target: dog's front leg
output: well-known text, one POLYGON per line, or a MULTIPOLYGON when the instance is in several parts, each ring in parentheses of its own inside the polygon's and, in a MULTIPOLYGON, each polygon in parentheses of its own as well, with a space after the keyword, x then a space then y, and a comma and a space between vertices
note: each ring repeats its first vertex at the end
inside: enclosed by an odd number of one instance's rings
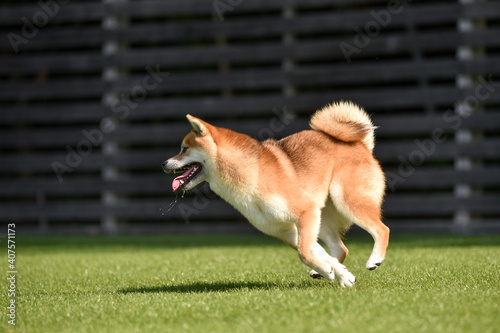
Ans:
POLYGON ((315 208, 305 211, 300 217, 298 221, 298 244, 297 248, 299 256, 302 262, 313 269, 321 275, 331 281, 337 278, 339 285, 343 287, 351 287, 355 282, 355 278, 336 258, 332 258, 318 242, 317 242, 320 224, 320 210, 315 208))

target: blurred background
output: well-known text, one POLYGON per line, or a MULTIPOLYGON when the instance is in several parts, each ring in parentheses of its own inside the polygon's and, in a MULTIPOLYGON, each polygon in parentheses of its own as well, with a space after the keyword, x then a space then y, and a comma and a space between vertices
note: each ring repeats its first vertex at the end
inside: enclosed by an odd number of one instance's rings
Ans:
POLYGON ((192 192, 175 197, 171 189, 172 176, 163 174, 161 162, 177 153, 183 136, 191 129, 184 116, 189 113, 214 124, 240 131, 261 140, 282 137, 308 127, 309 116, 317 109, 333 101, 350 100, 364 107, 378 127, 375 154, 386 172, 388 188, 384 208, 385 222, 394 230, 472 233, 500 232, 500 1, 266 0, 76 0, 2 1, 0 7, 0 219, 3 224, 15 222, 19 233, 118 233, 253 230, 241 215, 202 185, 192 192))

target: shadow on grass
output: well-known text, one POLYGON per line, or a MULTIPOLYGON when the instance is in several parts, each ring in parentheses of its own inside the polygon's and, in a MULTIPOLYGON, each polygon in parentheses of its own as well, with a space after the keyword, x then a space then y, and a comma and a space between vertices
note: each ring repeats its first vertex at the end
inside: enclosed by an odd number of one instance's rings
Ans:
POLYGON ((314 287, 314 285, 303 281, 298 283, 292 282, 288 283, 266 282, 220 282, 197 282, 190 284, 171 285, 153 286, 137 287, 122 289, 118 290, 118 293, 128 294, 135 293, 199 293, 222 292, 249 290, 273 290, 296 289, 304 289, 314 287))

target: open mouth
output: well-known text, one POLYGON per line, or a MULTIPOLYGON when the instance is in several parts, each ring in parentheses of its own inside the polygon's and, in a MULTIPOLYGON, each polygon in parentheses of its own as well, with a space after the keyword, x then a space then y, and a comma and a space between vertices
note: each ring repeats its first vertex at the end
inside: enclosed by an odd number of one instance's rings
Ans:
POLYGON ((174 174, 183 172, 183 174, 175 178, 172 183, 172 187, 174 192, 180 188, 182 189, 186 187, 188 183, 192 180, 199 174, 202 169, 202 165, 199 163, 191 163, 181 168, 169 170, 165 170, 166 173, 174 173, 174 174))

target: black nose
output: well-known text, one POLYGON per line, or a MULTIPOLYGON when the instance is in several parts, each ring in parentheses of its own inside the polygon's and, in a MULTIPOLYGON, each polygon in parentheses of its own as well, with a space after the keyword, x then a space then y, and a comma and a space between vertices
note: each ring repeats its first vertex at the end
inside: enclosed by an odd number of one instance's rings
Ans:
POLYGON ((167 163, 167 161, 166 161, 161 164, 163 169, 165 170, 167 163))

